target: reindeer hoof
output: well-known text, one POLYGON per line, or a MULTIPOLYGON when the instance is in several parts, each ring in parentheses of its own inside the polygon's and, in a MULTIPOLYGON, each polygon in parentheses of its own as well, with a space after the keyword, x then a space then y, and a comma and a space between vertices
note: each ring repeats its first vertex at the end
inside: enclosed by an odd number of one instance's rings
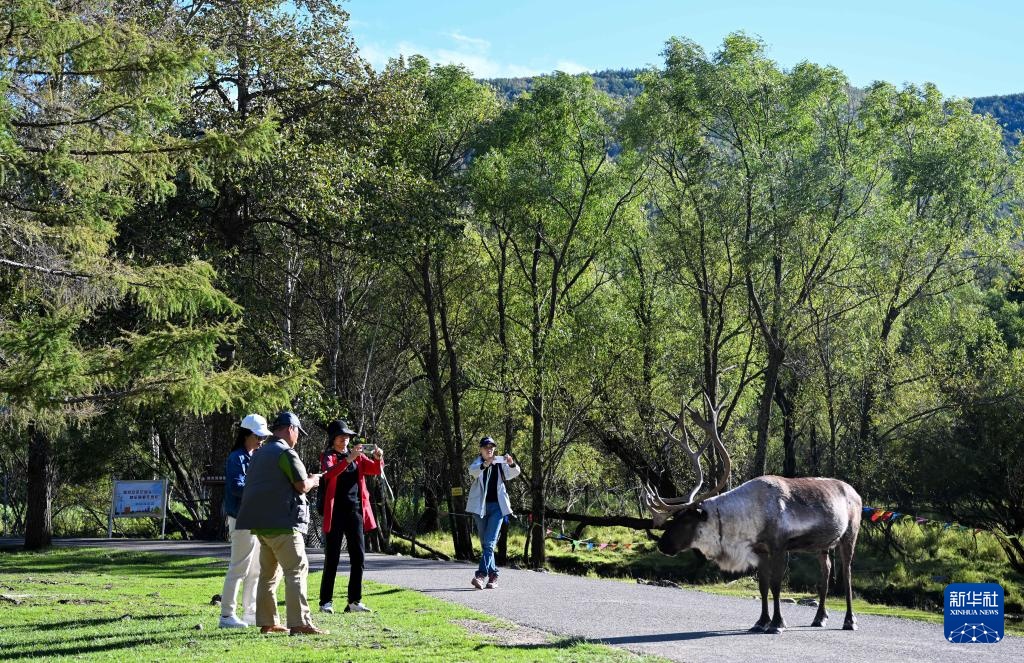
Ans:
POLYGON ((855 622, 853 622, 847 621, 849 622, 845 622, 843 626, 843 630, 848 630, 853 631, 858 630, 858 628, 855 622))
POLYGON ((811 626, 814 627, 825 627, 827 624, 827 619, 823 618, 821 619, 816 619, 812 622, 811 626))
POLYGON ((749 630, 749 632, 764 632, 768 625, 766 622, 761 622, 759 621, 752 626, 749 630))
POLYGON ((785 631, 785 626, 780 626, 770 625, 765 631, 766 634, 780 634, 785 631))

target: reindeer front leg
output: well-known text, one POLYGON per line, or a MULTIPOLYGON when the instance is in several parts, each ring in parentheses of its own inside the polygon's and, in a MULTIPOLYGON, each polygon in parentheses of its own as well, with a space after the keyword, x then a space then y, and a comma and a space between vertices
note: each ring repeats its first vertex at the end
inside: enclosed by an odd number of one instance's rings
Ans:
POLYGON ((786 567, 787 559, 787 555, 785 551, 777 551, 771 555, 770 561, 771 573, 771 590, 773 595, 774 607, 774 616, 765 632, 769 634, 778 634, 785 630, 786 624, 782 616, 780 602, 782 581, 786 567))
POLYGON ((762 604, 762 610, 761 615, 757 622, 749 629, 752 632, 764 632, 770 622, 770 618, 768 608, 768 594, 770 582, 770 564, 768 554, 761 554, 759 558, 758 574, 759 586, 762 604))

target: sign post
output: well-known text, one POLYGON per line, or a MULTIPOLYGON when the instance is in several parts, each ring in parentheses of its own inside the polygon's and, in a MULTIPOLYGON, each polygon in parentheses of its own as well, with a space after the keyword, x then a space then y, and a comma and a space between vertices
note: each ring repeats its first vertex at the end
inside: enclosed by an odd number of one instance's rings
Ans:
POLYGON ((161 518, 161 540, 165 535, 168 501, 168 483, 166 479, 146 481, 121 481, 114 478, 110 511, 108 518, 108 538, 112 537, 113 522, 115 518, 161 518))
POLYGON ((7 512, 9 508, 9 497, 8 476, 5 472, 3 479, 3 508, 0 512, 0 534, 7 534, 7 512))

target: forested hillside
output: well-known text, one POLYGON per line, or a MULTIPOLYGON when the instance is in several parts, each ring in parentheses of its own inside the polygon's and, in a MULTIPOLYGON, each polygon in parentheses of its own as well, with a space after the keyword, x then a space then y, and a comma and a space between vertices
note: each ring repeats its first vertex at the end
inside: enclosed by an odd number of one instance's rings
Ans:
MULTIPOLYGON (((622 70, 604 70, 587 75, 593 80, 594 87, 614 97, 633 98, 642 92, 643 86, 637 79, 643 70, 637 69, 624 69, 622 70)), ((499 97, 511 102, 521 94, 532 89, 536 79, 528 76, 518 78, 496 78, 483 81, 494 87, 499 97)))
POLYGON ((1024 93, 1018 93, 998 96, 980 97, 973 100, 974 109, 975 113, 991 115, 997 120, 1004 129, 1007 141, 1018 142, 1017 134, 1024 130, 1024 93))
MULTIPOLYGON (((1024 93, 982 97, 971 100, 975 112, 984 115, 992 115, 1004 129, 1005 140, 1009 143, 1016 142, 1016 132, 1024 130, 1024 93)), ((637 76, 643 71, 635 69, 605 70, 588 74, 593 80, 596 88, 613 96, 631 98, 642 93, 642 86, 637 80, 637 76)), ((498 78, 485 81, 493 86, 502 98, 512 100, 532 87, 533 78, 498 78)))
POLYGON ((639 90, 635 72, 547 76, 493 87, 460 68, 408 57, 376 71, 361 58, 344 13, 335 3, 227 3, 7 0, 3 15, 0 114, 0 468, 3 530, 25 533, 30 547, 46 546, 53 532, 93 532, 105 525, 111 478, 171 478, 176 536, 222 536, 220 475, 240 417, 292 407, 312 433, 298 448, 312 465, 336 416, 385 449, 388 477, 397 497, 414 506, 418 531, 445 529, 461 559, 472 555, 466 469, 483 435, 491 435, 525 470, 509 487, 518 513, 529 512, 530 564, 545 565, 549 514, 577 510, 649 526, 636 489, 647 483, 666 497, 687 496, 698 483, 694 457, 713 485, 733 486, 764 473, 845 478, 872 505, 995 532, 1010 564, 1024 567, 1024 298, 1020 246, 1021 159, 999 124, 933 88, 880 84, 854 91, 842 72, 808 63, 783 71, 768 57, 764 43, 736 33, 711 54, 682 36, 667 43, 664 61, 639 90))

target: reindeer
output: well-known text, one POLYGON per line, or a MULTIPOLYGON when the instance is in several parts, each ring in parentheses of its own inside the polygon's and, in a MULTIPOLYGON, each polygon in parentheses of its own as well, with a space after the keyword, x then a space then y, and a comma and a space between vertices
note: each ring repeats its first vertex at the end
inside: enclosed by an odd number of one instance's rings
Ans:
POLYGON ((725 571, 739 572, 757 566, 762 607, 761 616, 750 630, 775 634, 787 628, 780 609, 780 591, 789 551, 812 552, 819 556, 821 572, 818 609, 811 626, 824 627, 829 616, 825 604, 831 564, 829 552, 838 546, 847 606, 843 630, 857 630, 856 621, 852 608, 851 566, 862 513, 862 503, 859 494, 848 484, 833 478, 787 478, 776 476, 758 477, 720 495, 728 480, 732 463, 720 435, 718 420, 721 404, 716 405, 705 395, 710 416, 707 420, 686 404, 678 417, 662 410, 676 424, 670 429, 663 429, 669 444, 676 443, 688 454, 698 477, 696 485, 686 498, 663 499, 649 486, 644 487, 644 503, 652 511, 654 528, 666 530, 657 543, 661 552, 669 556, 690 548, 696 548, 725 571), (714 489, 695 498, 704 481, 700 458, 711 446, 722 461, 720 477, 714 489), (684 413, 707 434, 707 442, 695 450, 690 445, 691 435, 685 424, 684 413), (769 620, 768 589, 773 593, 774 616, 769 620), (677 427, 682 430, 682 441, 672 433, 677 427))

